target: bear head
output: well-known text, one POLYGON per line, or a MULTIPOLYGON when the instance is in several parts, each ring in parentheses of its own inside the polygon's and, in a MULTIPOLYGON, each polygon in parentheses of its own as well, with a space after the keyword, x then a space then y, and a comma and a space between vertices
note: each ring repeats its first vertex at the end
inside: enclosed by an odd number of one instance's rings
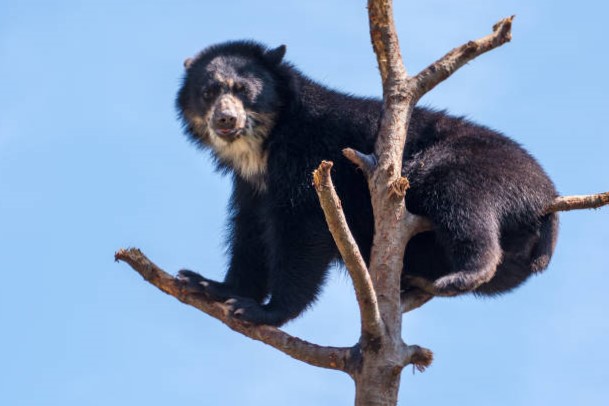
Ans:
POLYGON ((185 75, 175 103, 187 133, 198 145, 211 150, 220 168, 234 171, 245 180, 254 184, 260 188, 264 188, 264 175, 266 171, 266 159, 265 142, 275 123, 275 118, 282 104, 277 81, 277 72, 282 62, 286 49, 283 45, 274 49, 268 49, 256 43, 244 41, 238 41, 212 46, 184 62, 185 75))

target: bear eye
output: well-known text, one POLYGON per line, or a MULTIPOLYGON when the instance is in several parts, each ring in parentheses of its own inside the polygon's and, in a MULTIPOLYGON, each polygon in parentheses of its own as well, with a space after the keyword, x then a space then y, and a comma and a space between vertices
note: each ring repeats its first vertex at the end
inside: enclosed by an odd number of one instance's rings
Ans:
POLYGON ((208 100, 212 99, 215 95, 217 91, 218 86, 212 86, 208 87, 202 87, 200 91, 200 95, 203 99, 208 100))
POLYGON ((212 90, 210 90, 204 89, 206 90, 202 90, 201 95, 202 98, 206 99, 210 99, 213 95, 211 91, 212 90))
POLYGON ((242 83, 235 83, 234 87, 233 88, 234 93, 248 97, 249 95, 248 89, 246 85, 242 83))

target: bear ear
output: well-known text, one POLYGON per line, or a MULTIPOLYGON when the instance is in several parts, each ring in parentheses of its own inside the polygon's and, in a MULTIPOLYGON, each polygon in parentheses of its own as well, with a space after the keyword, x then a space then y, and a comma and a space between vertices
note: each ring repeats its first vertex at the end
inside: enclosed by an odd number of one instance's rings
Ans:
POLYGON ((281 63, 286 52, 286 45, 280 45, 280 46, 274 49, 267 51, 265 54, 266 59, 270 62, 276 65, 280 64, 281 63))
POLYGON ((193 62, 193 58, 186 58, 183 63, 184 69, 188 70, 191 66, 193 62))

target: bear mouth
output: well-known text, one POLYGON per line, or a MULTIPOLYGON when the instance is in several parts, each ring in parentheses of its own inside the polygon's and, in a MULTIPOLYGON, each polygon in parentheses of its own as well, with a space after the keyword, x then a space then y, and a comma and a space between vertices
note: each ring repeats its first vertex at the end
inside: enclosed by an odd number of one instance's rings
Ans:
POLYGON ((240 127, 242 128, 223 129, 219 128, 215 128, 213 129, 214 131, 218 136, 226 141, 232 142, 239 138, 244 132, 244 127, 240 127))

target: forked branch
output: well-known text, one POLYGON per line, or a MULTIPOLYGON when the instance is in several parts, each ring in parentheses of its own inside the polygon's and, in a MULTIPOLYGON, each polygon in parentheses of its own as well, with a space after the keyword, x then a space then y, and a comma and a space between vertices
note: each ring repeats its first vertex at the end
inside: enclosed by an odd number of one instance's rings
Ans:
MULTIPOLYGON (((413 77, 408 76, 402 60, 393 20, 392 2, 384 0, 377 1, 369 0, 368 5, 371 37, 383 83, 384 97, 384 111, 375 152, 380 161, 391 160, 400 168, 401 162, 397 162, 401 156, 406 135, 404 129, 409 120, 413 107, 420 98, 463 66, 477 57, 510 41, 512 37, 511 29, 514 16, 502 19, 493 26, 493 32, 487 36, 474 40, 455 48, 413 77), (392 148, 388 145, 400 145, 400 148, 392 148)), ((374 157, 352 150, 344 150, 345 156, 360 167, 369 179, 377 163, 374 157)))

